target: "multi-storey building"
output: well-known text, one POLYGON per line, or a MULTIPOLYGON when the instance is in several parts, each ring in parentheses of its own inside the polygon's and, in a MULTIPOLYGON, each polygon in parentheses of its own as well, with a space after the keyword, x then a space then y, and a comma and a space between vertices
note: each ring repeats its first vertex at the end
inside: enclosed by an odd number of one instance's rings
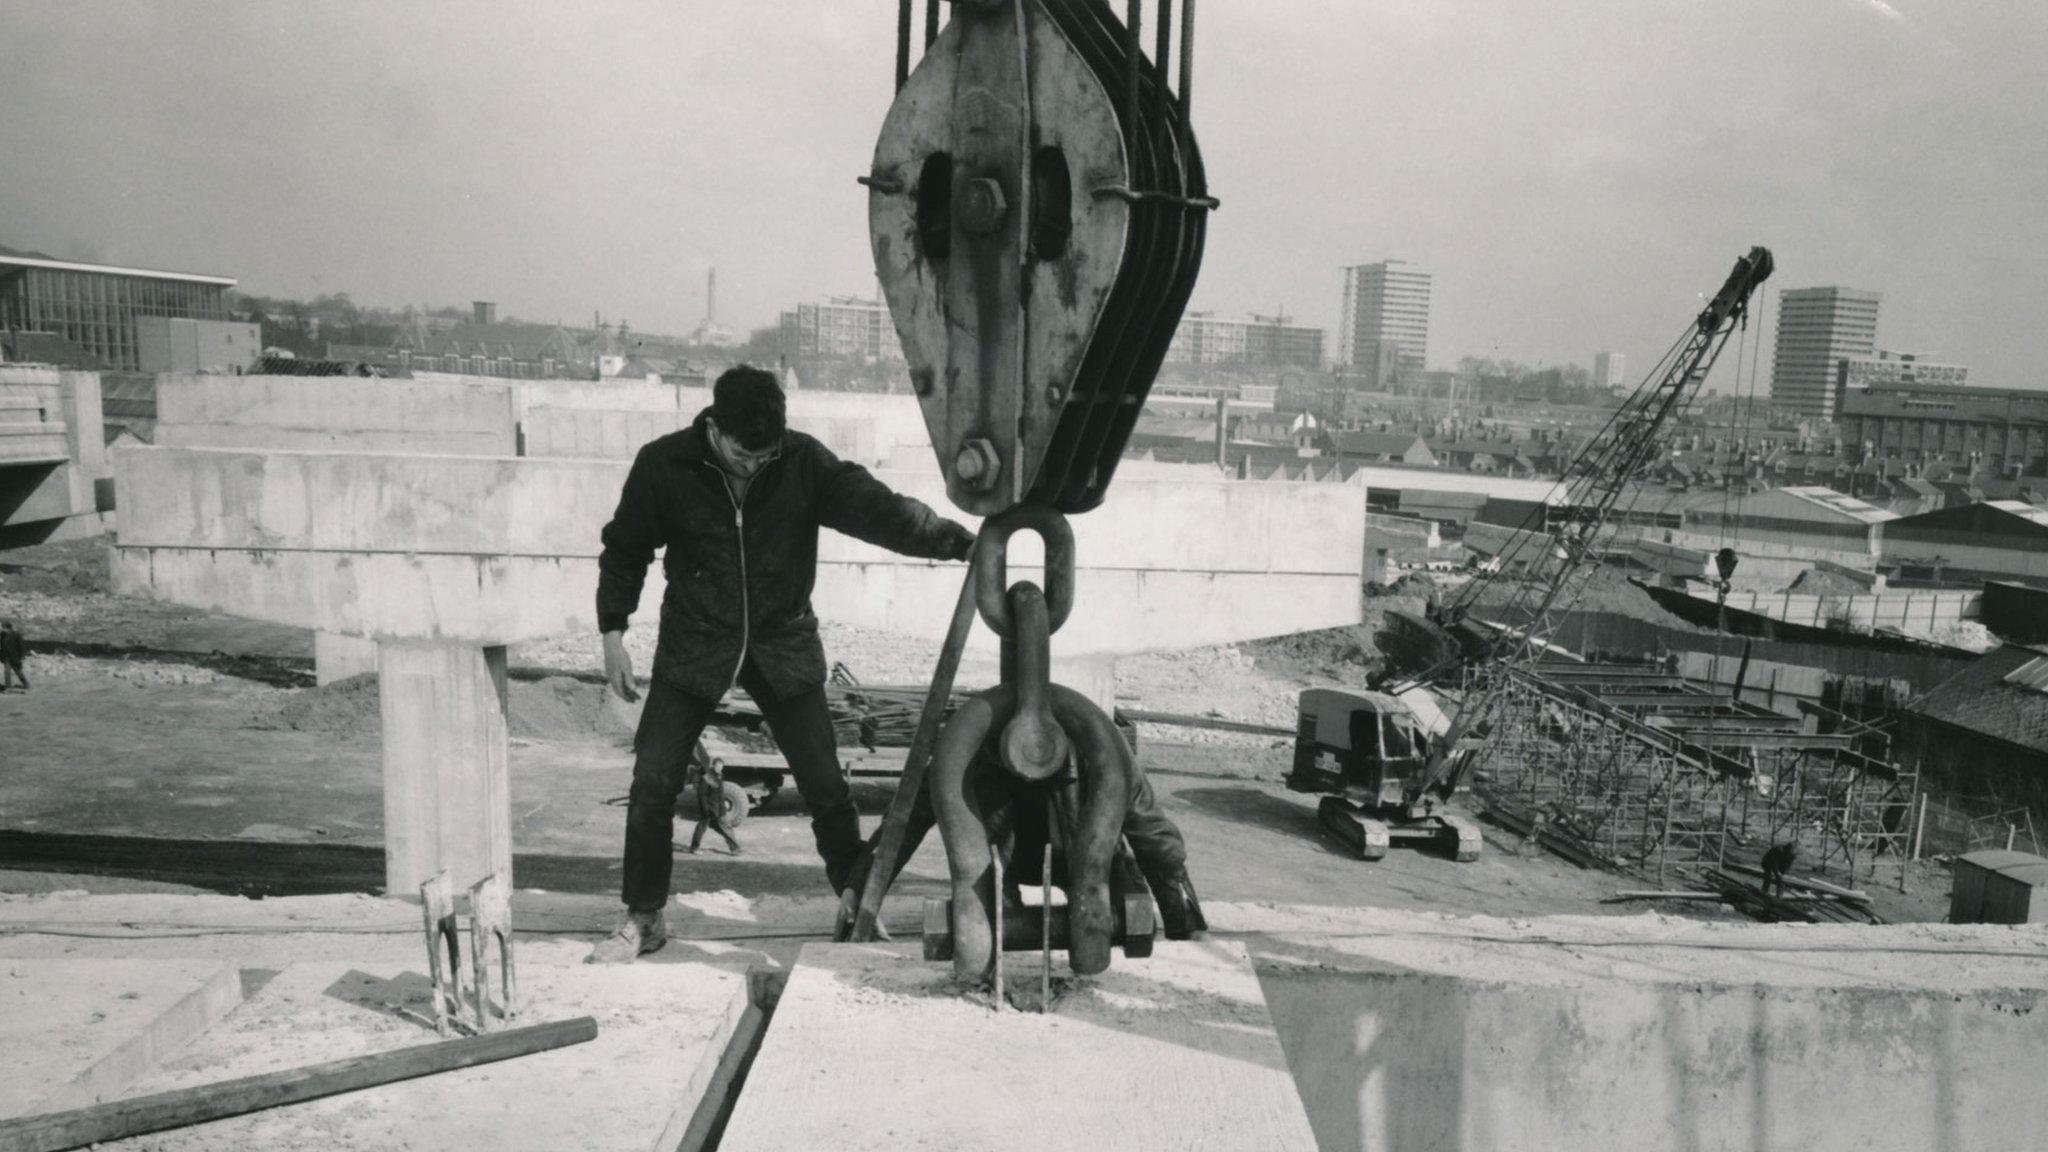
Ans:
POLYGON ((1835 286, 1785 290, 1780 293, 1771 392, 1772 405, 1806 416, 1827 419, 1834 415, 1836 364, 1845 359, 1871 356, 1874 349, 1881 297, 1879 293, 1835 286))
POLYGON ((1893 457, 1915 462, 1944 460, 1978 469, 2035 474, 2048 463, 2048 390, 1982 388, 1899 383, 1846 391, 1837 423, 1842 458, 1856 462, 1893 457))
POLYGON ((1873 356, 1849 357, 1835 363, 1833 386, 1833 412, 1841 413, 1846 393, 1881 385, 1914 384, 1959 387, 1967 384, 1968 370, 1966 366, 1931 362, 1913 354, 1881 350, 1873 356))
POLYGON ((1625 387, 1629 384, 1626 378, 1626 357, 1622 353, 1610 351, 1601 351, 1595 354, 1592 375, 1592 384, 1594 388, 1603 390, 1613 387, 1625 387))
POLYGON ((1397 377, 1422 372, 1426 362, 1432 277, 1400 260, 1345 267, 1340 311, 1337 355, 1341 367, 1362 389, 1378 391, 1387 389, 1397 377))
POLYGON ((849 297, 835 297, 823 303, 800 304, 795 310, 782 313, 781 324, 786 344, 796 357, 845 359, 867 364, 901 364, 905 360, 890 312, 883 302, 849 297))
POLYGON ((1245 320, 1223 319, 1208 313, 1195 312, 1184 315, 1167 352, 1167 364, 1237 364, 1255 366, 1293 366, 1318 370, 1323 363, 1324 330, 1291 323, 1284 317, 1253 316, 1245 320))
POLYGON ((142 343, 137 324, 141 316, 208 321, 229 321, 224 294, 237 283, 233 278, 58 260, 36 253, 0 248, 0 331, 50 332, 110 368, 131 372, 142 371, 142 343))

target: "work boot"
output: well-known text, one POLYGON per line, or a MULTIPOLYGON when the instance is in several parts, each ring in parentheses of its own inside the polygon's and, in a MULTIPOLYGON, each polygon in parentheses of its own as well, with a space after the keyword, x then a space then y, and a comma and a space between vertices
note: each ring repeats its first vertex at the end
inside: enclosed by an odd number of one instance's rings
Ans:
POLYGON ((587 964, 629 963, 640 955, 660 949, 666 942, 665 921, 661 912, 634 912, 629 913, 624 923, 611 935, 596 945, 586 959, 587 964))
POLYGON ((1163 935, 1170 940, 1187 940, 1207 931, 1208 927, 1190 877, 1182 865, 1167 873, 1148 877, 1159 912, 1163 935))

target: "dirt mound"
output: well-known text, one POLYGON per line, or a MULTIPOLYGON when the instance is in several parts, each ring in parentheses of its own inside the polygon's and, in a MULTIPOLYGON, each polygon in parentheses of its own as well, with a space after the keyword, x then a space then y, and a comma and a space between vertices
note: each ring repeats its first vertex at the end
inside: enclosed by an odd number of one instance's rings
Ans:
POLYGON ((1867 594, 1869 590, 1857 581, 1839 573, 1816 568, 1807 568, 1786 589, 1787 593, 1829 596, 1850 596, 1867 594))
MULTIPOLYGON (((560 675, 530 682, 513 680, 508 688, 508 735, 518 739, 575 741, 613 738, 631 733, 628 726, 605 707, 605 687, 560 675)), ((253 719, 250 728, 312 732, 348 739, 375 737, 380 724, 380 697, 376 674, 367 673, 331 684, 295 691, 273 710, 253 719)))
POLYGON ((375 736, 379 729, 379 693, 376 673, 366 673, 320 687, 293 691, 274 710, 258 716, 247 727, 268 730, 287 730, 309 732, 349 739, 375 736))
POLYGON ((563 676, 554 676, 531 682, 513 681, 509 689, 508 730, 511 736, 524 739, 557 740, 584 740, 617 734, 623 727, 616 722, 608 722, 604 698, 606 687, 563 676))
POLYGON ((0 587, 16 592, 59 593, 110 591, 108 543, 100 539, 83 539, 0 551, 0 587))

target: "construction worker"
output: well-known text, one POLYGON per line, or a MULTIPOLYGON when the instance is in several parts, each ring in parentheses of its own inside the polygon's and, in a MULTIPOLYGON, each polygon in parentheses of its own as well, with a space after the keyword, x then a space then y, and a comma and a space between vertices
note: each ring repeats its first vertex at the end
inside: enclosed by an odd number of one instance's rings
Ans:
POLYGON ((707 828, 717 833, 726 842, 730 855, 741 855, 741 846, 725 819, 722 768, 718 761, 707 755, 700 741, 692 758, 695 780, 694 796, 698 814, 688 848, 688 853, 695 854, 699 851, 707 828))
POLYGON ((1761 862, 1761 868, 1764 873, 1763 889, 1767 894, 1782 896, 1785 875, 1796 863, 1796 842, 1783 842, 1775 845, 1764 853, 1761 862))
POLYGON ((863 844, 848 784, 842 774, 824 687, 827 667, 811 604, 819 527, 828 527, 904 555, 964 561, 972 549, 974 534, 914 499, 894 493, 858 464, 841 461, 813 437, 786 428, 784 394, 772 373, 743 364, 719 376, 711 403, 688 428, 643 446, 629 473, 612 521, 603 528, 596 604, 609 687, 627 701, 639 698, 623 636, 656 549, 664 548, 667 586, 646 706, 637 730, 624 853, 625 924, 592 951, 591 962, 623 962, 662 946, 672 864, 674 807, 691 750, 722 697, 737 684, 762 711, 811 816, 814 836, 832 890, 842 891, 863 844))
POLYGON ((14 679, 19 678, 22 690, 27 691, 30 685, 23 669, 23 663, 26 649, 22 636, 14 628, 11 621, 0 621, 0 692, 10 689, 14 679))

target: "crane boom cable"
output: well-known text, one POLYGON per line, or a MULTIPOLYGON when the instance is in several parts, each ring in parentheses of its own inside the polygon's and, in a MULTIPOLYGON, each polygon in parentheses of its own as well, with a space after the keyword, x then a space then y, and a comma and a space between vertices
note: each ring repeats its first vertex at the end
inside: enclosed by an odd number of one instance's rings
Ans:
POLYGON ((1736 262, 1735 268, 1680 342, 1682 348, 1653 387, 1639 390, 1608 423, 1612 435, 1604 445, 1591 444, 1583 455, 1590 458, 1582 501, 1574 504, 1556 542, 1560 565, 1543 587, 1542 597, 1524 626, 1506 629, 1486 646, 1479 662, 1494 673, 1468 694, 1444 738, 1431 749, 1418 795, 1454 791, 1466 760, 1457 753, 1461 738, 1481 727, 1504 699, 1508 672, 1541 658, 1565 612, 1591 574, 1587 559, 1620 498, 1657 444, 1657 435, 1678 408, 1694 399, 1738 324, 1745 320, 1749 297, 1774 268, 1769 250, 1757 246, 1736 262))

